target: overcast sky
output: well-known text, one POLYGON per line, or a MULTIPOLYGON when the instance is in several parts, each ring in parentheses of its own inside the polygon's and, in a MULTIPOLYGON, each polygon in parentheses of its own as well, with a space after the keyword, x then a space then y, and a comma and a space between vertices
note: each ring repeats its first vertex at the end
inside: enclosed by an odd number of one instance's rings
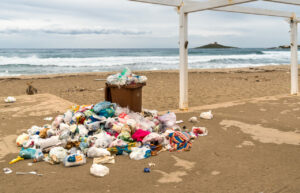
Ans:
MULTIPOLYGON (((178 16, 173 7, 160 6, 122 0, 1 0, 0 5, 0 47, 3 48, 174 48, 178 47, 178 16)), ((207 11, 189 14, 189 46, 193 47, 217 41, 222 44, 240 47, 271 47, 285 44, 289 44, 289 24, 282 18, 246 15, 242 14, 207 11)), ((295 12, 300 16, 300 7, 270 3, 260 2, 241 5, 295 12)))

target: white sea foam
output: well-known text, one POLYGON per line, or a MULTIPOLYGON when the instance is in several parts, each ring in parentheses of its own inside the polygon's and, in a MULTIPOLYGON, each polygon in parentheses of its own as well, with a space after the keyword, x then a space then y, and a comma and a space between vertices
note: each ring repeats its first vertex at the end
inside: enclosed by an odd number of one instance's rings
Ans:
MULTIPOLYGON (((80 67, 88 66, 95 67, 99 66, 100 67, 120 66, 125 65, 132 65, 136 64, 145 66, 147 69, 147 65, 165 65, 174 66, 178 64, 179 60, 179 56, 126 56, 104 57, 73 58, 40 58, 34 55, 29 57, 12 57, 0 56, 0 66, 7 65, 21 65, 44 66, 60 66, 65 67, 69 66, 80 67)), ((237 64, 243 64, 243 66, 246 64, 254 65, 258 63, 262 65, 265 63, 269 65, 272 64, 277 64, 288 63, 290 58, 290 53, 286 51, 264 51, 263 54, 225 55, 189 55, 189 64, 194 65, 203 65, 207 64, 207 68, 211 68, 213 64, 226 64, 225 68, 229 64, 234 64, 238 67, 241 67, 237 64)))

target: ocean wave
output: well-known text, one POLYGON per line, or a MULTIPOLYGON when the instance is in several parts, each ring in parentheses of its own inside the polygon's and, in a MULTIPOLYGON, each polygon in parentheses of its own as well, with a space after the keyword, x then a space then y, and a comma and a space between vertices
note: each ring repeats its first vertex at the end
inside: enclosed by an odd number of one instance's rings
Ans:
MULTIPOLYGON (((179 56, 116 56, 106 57, 70 58, 40 58, 36 56, 24 57, 15 57, 0 56, 0 66, 5 67, 13 66, 17 65, 30 66, 44 66, 53 67, 57 66, 62 67, 108 67, 130 65, 172 65, 177 65, 179 61, 179 56)), ((225 63, 250 63, 250 64, 259 62, 260 63, 282 63, 289 62, 290 56, 290 52, 270 51, 263 51, 264 54, 246 54, 242 55, 238 54, 228 55, 189 55, 189 64, 194 64, 225 63)))

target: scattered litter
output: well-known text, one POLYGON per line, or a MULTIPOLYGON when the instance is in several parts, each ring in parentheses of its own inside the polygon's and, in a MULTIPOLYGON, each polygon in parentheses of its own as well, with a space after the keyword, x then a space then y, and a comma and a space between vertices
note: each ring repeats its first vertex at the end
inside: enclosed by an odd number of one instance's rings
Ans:
POLYGON ((197 123, 198 121, 197 117, 191 117, 189 120, 189 122, 193 123, 197 123))
POLYGON ((150 168, 144 168, 144 173, 150 173, 150 168))
MULTIPOLYGON (((62 164, 66 167, 80 166, 86 164, 88 158, 94 158, 92 167, 89 169, 92 175, 103 177, 109 173, 109 168, 100 164, 115 164, 114 155, 124 155, 134 160, 139 160, 158 155, 161 151, 188 151, 192 148, 192 140, 199 136, 203 136, 207 134, 207 130, 200 127, 194 128, 190 133, 188 127, 176 125, 184 121, 176 121, 176 114, 171 112, 161 115, 155 110, 149 110, 145 109, 140 113, 134 112, 126 108, 121 107, 117 104, 105 101, 92 105, 74 105, 63 114, 54 118, 51 124, 46 124, 42 126, 33 126, 24 133, 17 137, 16 144, 21 147, 18 157, 10 162, 10 164, 26 159, 33 159, 33 162, 45 161, 51 164, 62 164)), ((107 83, 117 85, 129 85, 143 83, 147 81, 146 77, 132 74, 130 70, 126 68, 121 73, 107 77, 107 83)), ((149 168, 154 167, 155 163, 149 163, 149 168)), ((51 120, 47 116, 45 120, 51 120)), ((20 172, 19 174, 29 174, 20 172)))
POLYGON ((19 161, 23 160, 25 159, 19 156, 18 157, 9 162, 9 164, 13 164, 19 161))
POLYGON ((84 165, 86 163, 86 159, 84 155, 79 152, 80 153, 72 154, 70 155, 65 157, 64 162, 63 162, 65 167, 69 167, 74 166, 84 165))
POLYGON ((9 96, 5 99, 3 100, 7 103, 12 103, 16 102, 16 98, 11 96, 9 96))
POLYGON ((3 172, 6 174, 8 174, 12 173, 12 170, 9 168, 3 168, 3 172))
POLYGON ((107 84, 114 85, 122 86, 125 85, 137 84, 139 83, 141 84, 146 83, 147 79, 147 77, 145 76, 139 76, 132 73, 130 69, 126 68, 120 73, 119 73, 112 75, 108 76, 106 80, 107 82, 107 84))
POLYGON ((203 112, 200 114, 200 118, 204 119, 208 119, 209 120, 213 118, 213 115, 211 110, 207 112, 203 112))
POLYGON ((155 167, 156 164, 152 162, 148 163, 149 167, 155 167))
POLYGON ((101 89, 97 89, 97 91, 103 91, 105 89, 103 88, 99 88, 101 89))
POLYGON ((94 158, 93 163, 96 164, 114 164, 115 162, 114 156, 104 156, 102 157, 94 158))
POLYGON ((53 119, 53 117, 45 117, 44 120, 47 121, 52 121, 53 119))
POLYGON ((183 120, 180 120, 176 121, 176 124, 179 124, 185 122, 183 120))
POLYGON ((204 127, 193 127, 192 129, 192 133, 196 135, 196 137, 201 136, 206 136, 208 134, 208 130, 204 127))
POLYGON ((34 165, 31 163, 26 164, 29 166, 30 166, 34 165))
POLYGON ((100 177, 104 177, 104 176, 109 174, 109 168, 103 165, 99 164, 92 164, 91 168, 90 169, 90 173, 95 176, 100 177))
POLYGON ((43 174, 38 174, 37 172, 33 171, 29 172, 16 172, 16 175, 28 175, 26 174, 32 175, 43 176, 43 174))

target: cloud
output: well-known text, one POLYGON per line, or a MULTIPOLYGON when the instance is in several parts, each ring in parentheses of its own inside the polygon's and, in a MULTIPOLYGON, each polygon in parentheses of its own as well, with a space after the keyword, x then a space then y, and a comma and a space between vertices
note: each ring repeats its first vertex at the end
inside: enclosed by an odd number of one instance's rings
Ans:
MULTIPOLYGON (((81 47, 99 47, 103 48, 110 47, 177 47, 178 39, 178 15, 174 8, 169 7, 128 1, 128 0, 52 0, 45 1, 29 0, 1 0, 0 13, 0 47, 30 47, 45 47, 49 46, 62 47, 68 47, 72 46, 81 47), (107 38, 110 34, 114 38, 107 38)), ((270 47, 289 43, 289 25, 282 18, 278 18, 219 12, 211 11, 205 11, 189 14, 189 37, 191 43, 200 44, 216 41, 223 43, 230 42, 228 43, 241 44, 245 47, 258 47, 263 46, 270 47)), ((243 6, 249 6, 270 9, 276 9, 284 11, 294 11, 300 16, 299 7, 271 3, 267 3, 258 1, 243 6)))
POLYGON ((70 35, 94 35, 92 34, 101 35, 109 35, 113 34, 122 35, 144 35, 151 34, 151 32, 147 31, 131 30, 111 29, 107 29, 99 27, 81 28, 71 28, 67 29, 59 28, 53 28, 49 27, 48 29, 42 28, 39 29, 13 28, 0 29, 0 33, 5 34, 27 34, 44 33, 49 34, 70 35))

